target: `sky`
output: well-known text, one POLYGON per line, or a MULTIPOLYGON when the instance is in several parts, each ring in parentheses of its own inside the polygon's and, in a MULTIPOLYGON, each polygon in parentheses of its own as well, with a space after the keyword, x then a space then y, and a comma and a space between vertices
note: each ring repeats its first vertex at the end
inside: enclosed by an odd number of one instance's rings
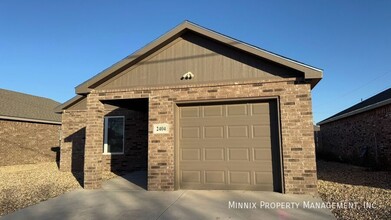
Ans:
POLYGON ((76 1, 34 0, 0 0, 0 88, 46 97, 63 103, 75 95, 73 88, 157 38, 185 20, 189 20, 200 25, 245 42, 318 68, 323 70, 324 77, 312 91, 314 122, 318 122, 384 90, 391 87, 391 1, 387 0, 366 1, 360 0, 310 0, 236 1, 230 0, 216 1, 212 0, 182 1, 156 1, 90 0, 76 1))

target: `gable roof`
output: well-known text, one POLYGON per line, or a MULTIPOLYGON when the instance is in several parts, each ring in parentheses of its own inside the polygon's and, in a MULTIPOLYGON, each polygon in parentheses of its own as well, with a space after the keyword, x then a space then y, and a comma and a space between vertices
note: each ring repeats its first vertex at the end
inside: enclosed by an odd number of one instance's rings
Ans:
POLYGON ((229 37, 198 25, 188 21, 185 21, 154 41, 120 61, 79 85, 75 89, 77 94, 88 94, 92 89, 140 61, 146 57, 174 40, 186 32, 191 31, 229 46, 280 64, 294 69, 304 73, 304 76, 306 80, 310 81, 312 88, 319 82, 322 77, 322 70, 294 60, 285 57, 268 51, 229 37))
POLYGON ((388 89, 363 101, 332 116, 318 123, 320 125, 324 124, 344 118, 358 114, 364 112, 389 104, 391 104, 391 88, 388 89))
POLYGON ((24 121, 45 123, 56 124, 61 124, 61 115, 55 114, 54 108, 60 104, 60 103, 47 98, 40 97, 31 95, 8 90, 0 89, 0 119, 24 121))

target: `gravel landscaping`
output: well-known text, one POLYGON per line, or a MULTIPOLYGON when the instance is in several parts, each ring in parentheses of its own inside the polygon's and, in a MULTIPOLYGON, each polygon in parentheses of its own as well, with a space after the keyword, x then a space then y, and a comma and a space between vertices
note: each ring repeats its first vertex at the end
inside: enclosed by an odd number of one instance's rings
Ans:
MULTIPOLYGON (((17 210, 40 202, 78 188, 81 188, 80 184, 71 172, 60 172, 55 162, 23 165, 5 166, 0 166, 0 216, 13 212, 17 210)), ((116 175, 112 173, 106 173, 103 179, 110 179, 116 175)))
POLYGON ((337 219, 391 219, 391 172, 383 171, 374 171, 369 168, 359 167, 335 162, 317 161, 318 171, 318 193, 324 202, 332 202, 336 203, 341 202, 350 202, 350 204, 356 202, 358 208, 347 208, 331 209, 331 210, 337 219), (368 204, 374 205, 374 207, 369 207, 368 204))

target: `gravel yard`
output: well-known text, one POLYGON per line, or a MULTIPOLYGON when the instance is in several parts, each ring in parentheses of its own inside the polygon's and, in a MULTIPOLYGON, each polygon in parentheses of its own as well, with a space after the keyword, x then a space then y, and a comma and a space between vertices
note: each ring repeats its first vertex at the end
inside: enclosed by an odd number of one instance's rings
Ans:
MULTIPOLYGON (((64 193, 81 187, 77 180, 71 172, 60 172, 55 162, 23 165, 5 166, 0 166, 0 216, 5 215, 19 209, 35 204, 53 197, 55 197, 64 193)), ((104 176, 105 180, 111 178, 116 175, 107 172, 104 176)))
POLYGON ((357 208, 345 209, 332 209, 333 214, 339 219, 391 219, 391 172, 381 171, 374 171, 369 168, 360 167, 334 162, 317 161, 318 171, 318 191, 320 196, 324 202, 357 202, 357 208), (376 205, 372 208, 368 207, 364 208, 364 203, 376 205))

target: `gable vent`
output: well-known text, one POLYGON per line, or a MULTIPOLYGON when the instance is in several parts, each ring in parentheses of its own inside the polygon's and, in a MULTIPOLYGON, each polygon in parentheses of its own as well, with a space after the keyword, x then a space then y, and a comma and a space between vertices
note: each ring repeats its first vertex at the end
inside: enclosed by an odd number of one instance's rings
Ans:
POLYGON ((190 79, 194 78, 194 74, 192 72, 188 72, 184 74, 183 74, 181 78, 181 80, 192 80, 190 79))

